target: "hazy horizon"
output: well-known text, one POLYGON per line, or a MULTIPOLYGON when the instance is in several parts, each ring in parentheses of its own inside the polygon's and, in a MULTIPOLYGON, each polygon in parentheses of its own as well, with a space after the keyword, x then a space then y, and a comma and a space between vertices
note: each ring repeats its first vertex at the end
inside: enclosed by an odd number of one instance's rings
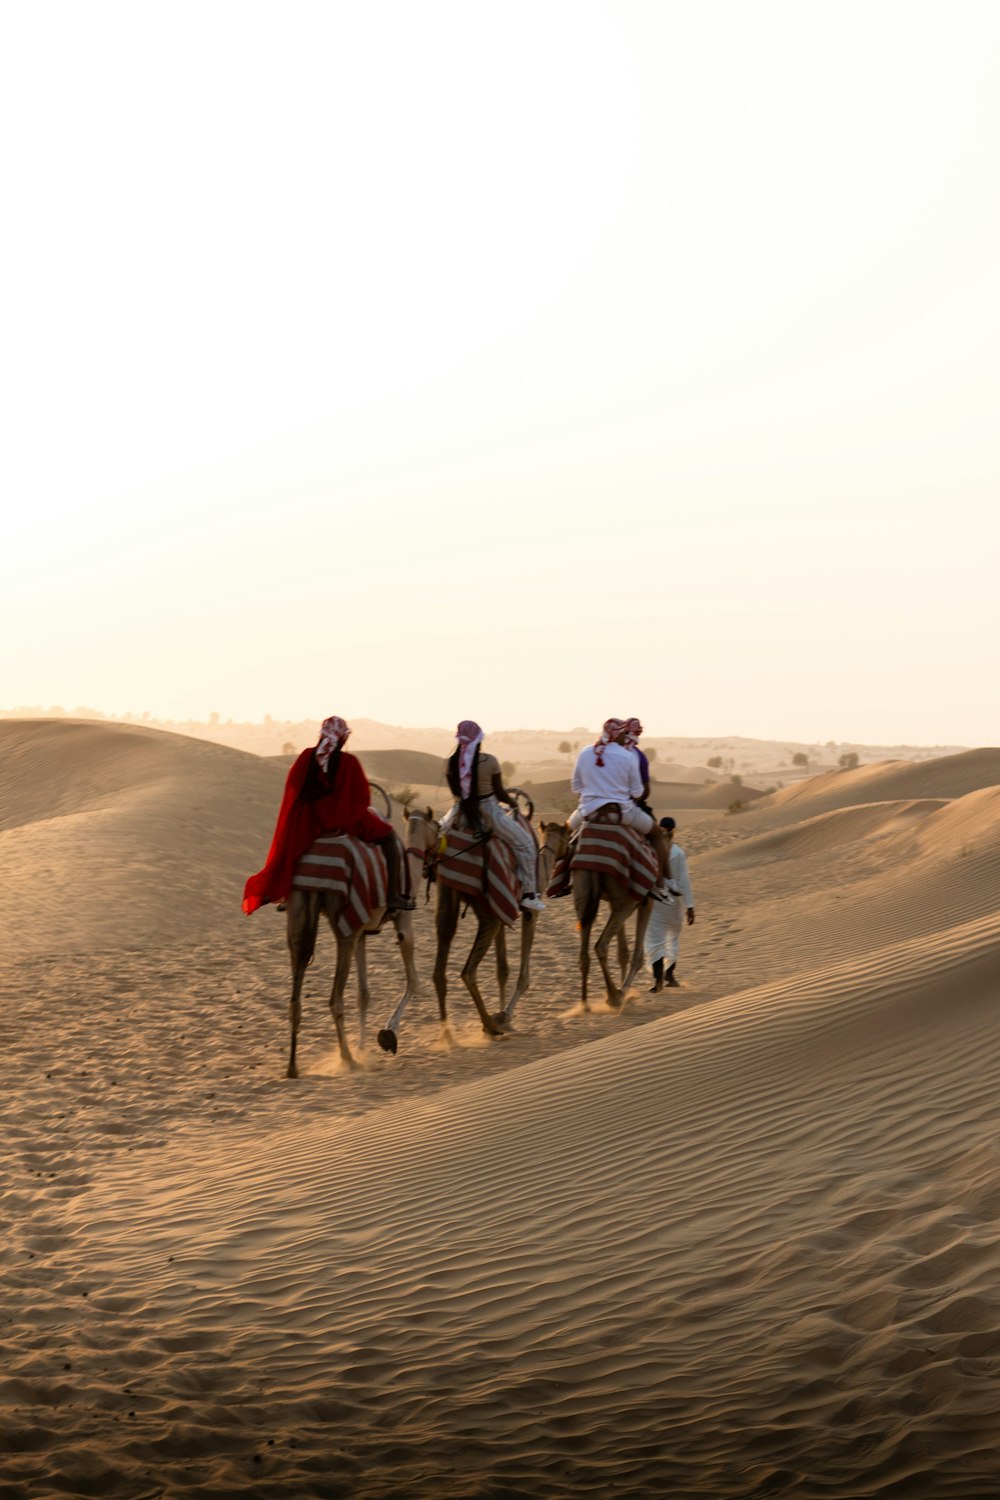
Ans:
MULTIPOLYGON (((306 716, 283 719, 264 714, 254 719, 238 720, 215 714, 203 719, 187 718, 162 718, 143 711, 106 712, 80 705, 70 710, 59 706, 22 705, 13 707, 0 707, 0 720, 63 719, 129 724, 140 727, 219 730, 278 731, 284 729, 306 729, 317 722, 306 716)), ((786 745, 790 748, 849 748, 935 750, 946 752, 985 748, 951 742, 863 741, 847 738, 805 739, 788 736, 746 736, 736 730, 711 734, 697 732, 663 731, 644 726, 644 743, 666 740, 695 747, 744 741, 748 744, 786 745)), ((489 735, 510 737, 520 735, 582 736, 599 732, 599 725, 493 723, 488 731, 489 735)), ((370 715, 355 715, 352 722, 356 729, 398 730, 403 734, 451 736, 454 727, 441 723, 396 723, 377 719, 370 715)), ((553 745, 553 756, 559 752, 553 745)))
POLYGON ((503 12, 441 0, 426 4, 160 5, 9 7, 0 23, 0 118, 18 151, 7 154, 2 379, 8 424, 0 481, 14 505, 1 562, 4 702, 139 706, 161 720, 369 717, 385 723, 598 724, 611 713, 637 713, 656 736, 678 725, 807 743, 988 744, 996 740, 997 598, 1000 371, 1000 221, 994 175, 1000 136, 1000 10, 985 1, 801 5, 792 0, 510 4, 503 12))

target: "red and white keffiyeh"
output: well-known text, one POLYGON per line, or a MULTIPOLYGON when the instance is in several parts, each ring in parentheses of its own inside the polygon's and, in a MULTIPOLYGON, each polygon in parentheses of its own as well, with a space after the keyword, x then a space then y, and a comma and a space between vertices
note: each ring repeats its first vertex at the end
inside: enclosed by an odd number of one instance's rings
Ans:
POLYGON ((624 722, 625 733, 623 742, 627 748, 632 749, 637 748, 638 741, 643 732, 643 726, 637 717, 631 717, 624 722))
POLYGON ((459 745, 459 777, 462 799, 468 798, 472 790, 472 771, 476 749, 484 738, 484 730, 474 721, 463 721, 458 725, 456 734, 459 745))
POLYGON ((593 747, 597 765, 604 766, 603 752, 604 748, 618 737, 626 727, 626 721, 616 718, 609 718, 604 724, 600 737, 593 747))
POLYGON ((330 758, 338 745, 342 745, 350 734, 351 730, 344 720, 338 716, 331 716, 323 721, 320 738, 315 751, 317 761, 322 771, 326 772, 330 758))

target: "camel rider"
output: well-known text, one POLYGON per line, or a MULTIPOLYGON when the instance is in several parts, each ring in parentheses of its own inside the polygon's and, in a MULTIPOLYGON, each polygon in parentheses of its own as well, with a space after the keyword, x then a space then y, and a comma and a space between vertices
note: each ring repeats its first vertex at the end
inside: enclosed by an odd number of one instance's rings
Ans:
POLYGON ((624 745, 635 754, 638 759, 643 786, 641 798, 636 799, 638 806, 651 817, 656 817, 649 803, 650 789, 650 771, 649 760, 640 747, 638 741, 643 732, 643 727, 638 717, 631 717, 625 721, 624 745))
POLYGON ((303 751, 290 768, 265 868, 247 880, 241 909, 248 915, 266 903, 287 901, 298 862, 320 835, 338 833, 352 835, 381 849, 386 860, 388 878, 387 909, 413 909, 415 902, 402 891, 400 846, 391 825, 370 808, 370 786, 359 760, 343 748, 351 730, 342 718, 333 715, 323 722, 318 744, 303 751))
POLYGON ((537 848, 533 835, 513 816, 507 816, 500 810, 500 802, 507 803, 516 814, 516 803, 504 787, 499 763, 493 755, 481 749, 485 733, 475 721, 462 721, 456 730, 457 748, 446 763, 447 782, 456 802, 442 820, 441 832, 445 834, 460 813, 472 829, 489 831, 502 839, 513 849, 522 893, 519 905, 526 910, 540 911, 546 908, 537 893, 537 848))
POLYGON ((579 804, 568 820, 569 826, 575 833, 589 817, 610 803, 619 807, 621 824, 649 838, 657 852, 660 880, 664 879, 668 866, 668 852, 662 831, 657 827, 655 818, 638 805, 645 793, 638 755, 626 745, 627 721, 611 717, 605 723, 598 741, 580 751, 571 780, 571 789, 581 797, 579 804))

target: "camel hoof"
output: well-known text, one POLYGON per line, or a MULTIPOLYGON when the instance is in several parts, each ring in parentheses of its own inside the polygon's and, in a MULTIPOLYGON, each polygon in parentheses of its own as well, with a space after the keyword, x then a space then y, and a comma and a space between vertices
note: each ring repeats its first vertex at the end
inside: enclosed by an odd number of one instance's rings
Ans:
POLYGON ((397 1054, 398 1040, 396 1034, 391 1028, 383 1028, 378 1031, 377 1036, 377 1041, 382 1050, 393 1055, 397 1054))
POLYGON ((288 1079, 297 1079, 299 1075, 297 1067, 293 1064, 290 1063, 285 1076, 288 1079))
POLYGON ((609 993, 607 1000, 609 1007, 615 1010, 621 1010, 623 1003, 623 991, 609 993))

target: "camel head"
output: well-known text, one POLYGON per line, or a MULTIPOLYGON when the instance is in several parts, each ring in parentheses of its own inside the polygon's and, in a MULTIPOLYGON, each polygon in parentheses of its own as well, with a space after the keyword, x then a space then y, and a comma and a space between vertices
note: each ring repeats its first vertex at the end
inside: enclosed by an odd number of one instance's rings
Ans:
POLYGON ((556 858, 561 857, 565 852, 569 842, 569 830, 565 823, 561 822, 539 820, 538 826, 541 836, 541 847, 552 851, 556 858))
POLYGON ((436 846, 440 825, 434 817, 432 808, 428 805, 424 810, 414 809, 406 809, 407 832, 409 851, 419 850, 425 852, 433 850, 436 846))

